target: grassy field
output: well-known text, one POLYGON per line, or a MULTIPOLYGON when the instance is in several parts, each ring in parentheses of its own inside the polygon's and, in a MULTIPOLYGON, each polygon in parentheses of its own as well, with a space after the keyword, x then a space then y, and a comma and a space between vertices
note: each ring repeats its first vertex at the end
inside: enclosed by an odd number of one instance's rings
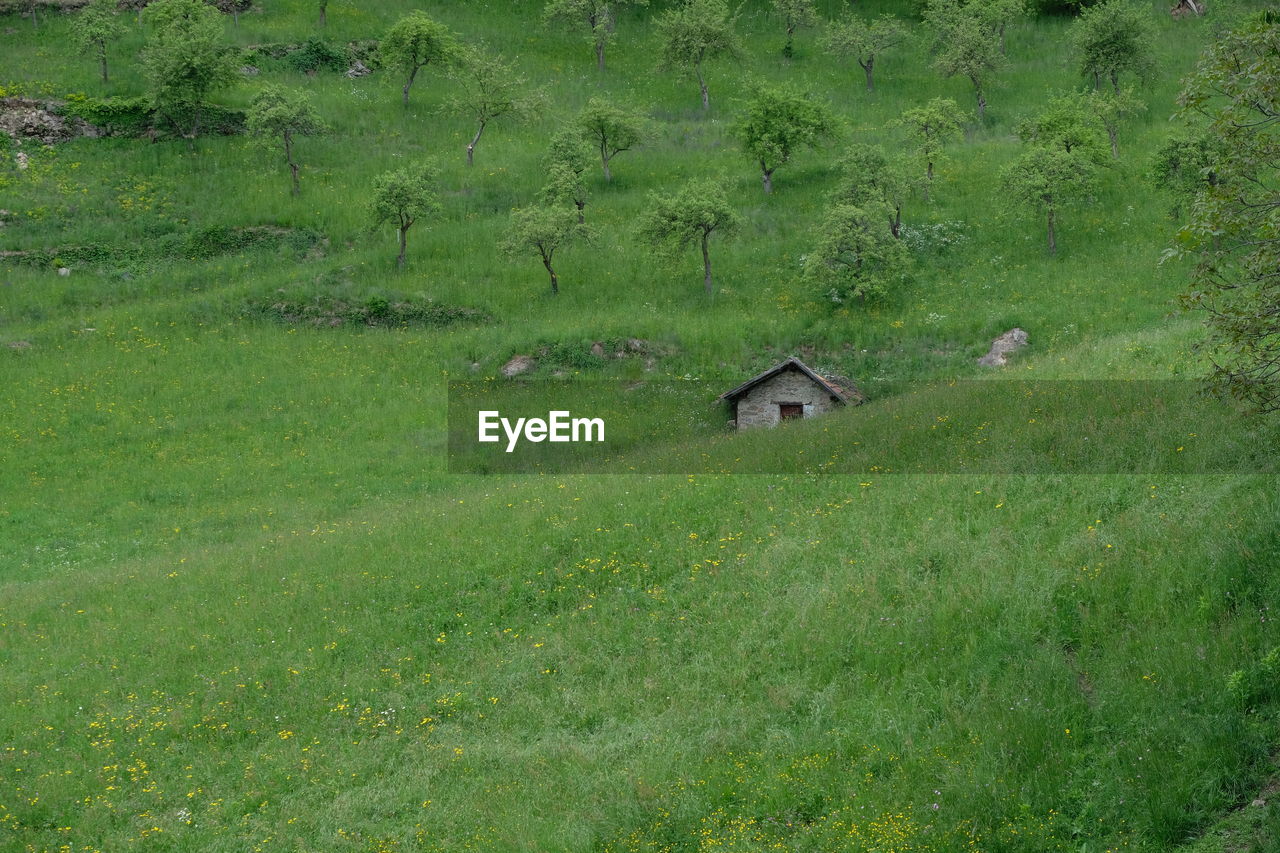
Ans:
MULTIPOLYGON (((1159 260, 1178 224, 1146 177, 1153 150, 1167 137, 1179 83, 1224 17, 1172 21, 1163 2, 1142 2, 1157 33, 1158 65, 1095 200, 1062 213, 1057 256, 1046 254, 1041 223, 1007 209, 994 175, 1019 152, 1016 124, 1077 82, 1062 17, 1027 18, 1009 31, 1009 65, 989 94, 988 118, 948 151, 931 203, 914 197, 903 214, 917 255, 913 280, 881 305, 835 310, 798 275, 844 143, 902 144, 889 123, 908 107, 945 95, 973 113, 968 82, 938 78, 921 42, 881 58, 874 95, 802 33, 793 62, 782 61, 780 28, 758 0, 742 6, 748 60, 711 68, 711 112, 702 114, 695 82, 654 72, 653 5, 624 14, 604 74, 579 37, 542 28, 536 2, 415 3, 331 3, 326 40, 375 39, 412 7, 504 52, 549 96, 549 108, 527 125, 494 123, 466 167, 470 123, 445 111, 446 81, 424 71, 405 110, 393 75, 304 74, 266 65, 217 99, 242 109, 266 81, 306 88, 334 133, 298 142, 303 193, 294 199, 279 156, 235 135, 185 142, 111 138, 27 147, 29 168, 0 170, 0 252, 43 252, 41 264, 0 260, 0 823, 0 851, 816 851, 1276 850, 1276 807, 1249 805, 1274 793, 1280 637, 1270 609, 1280 591, 1274 432, 1221 411, 1155 450, 1196 460, 1129 474, 1132 439, 1099 452, 1102 472, 959 473, 951 445, 918 439, 911 452, 941 474, 891 473, 872 464, 780 474, 460 475, 445 466, 447 381, 495 375, 512 354, 542 352, 537 377, 698 379, 723 391, 788 353, 868 385, 975 378, 990 339, 1016 324, 1033 346, 1000 375, 1021 380, 1192 379, 1203 370, 1198 319, 1175 312, 1187 267, 1159 260), (536 199, 547 139, 597 94, 643 109, 655 128, 651 142, 614 160, 611 184, 593 175, 587 214, 600 240, 567 250, 555 299, 536 260, 510 261, 495 251, 511 210, 536 199), (840 143, 779 168, 772 197, 728 133, 747 79, 790 81, 832 104, 845 122, 840 143), (716 175, 747 222, 738 240, 715 246, 717 292, 703 295, 699 259, 655 260, 633 234, 647 194, 716 175), (269 321, 250 308, 279 295, 406 298, 480 310, 487 318, 438 328, 322 328, 269 321), (370 229, 365 204, 374 175, 427 156, 442 166, 442 214, 410 231, 407 268, 396 270, 394 232, 370 229), (656 360, 590 358, 592 341, 651 341, 656 360), (253 249, 223 245, 227 227, 294 229, 253 249)), ((112 51, 112 84, 67 39, 71 16, 50 12, 39 21, 0 16, 0 84, 5 92, 56 98, 142 93, 136 25, 112 51)), ((828 454, 856 439, 890 440, 898 416, 927 417, 933 401, 889 398, 771 435, 701 437, 684 452, 766 460, 787 442, 828 454)), ((313 3, 273 0, 225 25, 228 43, 297 42, 317 32, 313 3)), ((903 4, 860 0, 859 12, 896 11, 903 4)))

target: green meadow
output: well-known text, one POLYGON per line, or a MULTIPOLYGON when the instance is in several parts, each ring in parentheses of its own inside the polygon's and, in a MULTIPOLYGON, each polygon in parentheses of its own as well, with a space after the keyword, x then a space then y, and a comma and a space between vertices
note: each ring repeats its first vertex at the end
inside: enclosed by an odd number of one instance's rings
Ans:
MULTIPOLYGON (((604 72, 580 35, 542 26, 540 2, 331 2, 321 31, 314 2, 266 0, 224 25, 227 45, 379 39, 402 14, 421 8, 465 40, 501 50, 548 100, 530 122, 493 121, 466 166, 472 122, 448 110, 449 80, 428 66, 402 106, 399 77, 383 68, 358 79, 266 60, 214 101, 242 111, 266 82, 305 89, 332 132, 295 141, 302 193, 292 197, 282 156, 243 135, 205 135, 193 141, 113 136, 10 149, 0 174, 0 852, 391 851, 867 851, 1273 851, 1280 848, 1276 755, 1280 742, 1280 517, 1275 428, 1223 404, 1143 410, 1145 418, 1093 434, 1084 419, 1033 429, 980 394, 946 397, 948 384, 1155 380, 1186 388, 1206 371, 1201 318, 1177 309, 1190 264, 1162 258, 1178 227, 1170 197, 1149 180, 1153 153, 1171 133, 1181 80, 1226 21, 1267 4, 1221 0, 1204 18, 1171 19, 1166 0, 1134 0, 1149 16, 1157 62, 1094 197, 1060 211, 1057 255, 1047 253, 1042 222, 1003 199, 997 173, 1022 150, 1015 129, 1056 94, 1080 86, 1063 15, 1017 20, 981 124, 967 80, 940 77, 907 2, 857 0, 858 14, 897 13, 918 37, 877 60, 875 93, 802 29, 789 62, 769 2, 746 0, 739 13, 746 60, 709 64, 710 110, 702 112, 696 80, 654 70, 661 0, 621 13, 604 72), (656 399, 645 414, 668 433, 626 451, 642 472, 465 473, 448 462, 450 381, 495 381, 515 354, 534 355, 537 382, 686 382, 708 392, 694 417, 686 394, 656 399), (940 163, 931 200, 910 196, 902 215, 914 261, 910 278, 880 303, 833 306, 800 274, 847 144, 906 145, 893 119, 936 96, 956 99, 969 123, 940 163), (558 297, 536 257, 506 258, 498 249, 512 210, 536 202, 548 140, 594 95, 647 115, 651 138, 612 161, 613 181, 588 173, 591 242, 563 249, 558 297), (791 354, 877 392, 862 406, 764 433, 730 435, 710 399, 791 354), (838 140, 778 168, 771 196, 730 132, 751 80, 788 82, 829 103, 843 121, 838 140), (701 257, 658 258, 635 235, 650 192, 672 192, 691 177, 716 177, 745 223, 735 240, 712 242, 716 292, 703 293, 701 257), (367 202, 376 175, 431 157, 440 167, 441 211, 411 228, 403 271, 393 228, 371 228, 367 202), (271 304, 432 305, 452 320, 387 327, 296 321, 271 304), (1031 345, 995 372, 974 365, 995 336, 1018 325, 1031 345), (597 358, 591 345, 642 340, 645 357, 597 358), (973 431, 996 421, 1009 448, 994 454, 973 431)), ((125 12, 126 34, 110 48, 111 83, 68 37, 75 13, 44 9, 38 19, 0 13, 1 94, 68 101, 145 93, 137 60, 149 29, 125 12)))

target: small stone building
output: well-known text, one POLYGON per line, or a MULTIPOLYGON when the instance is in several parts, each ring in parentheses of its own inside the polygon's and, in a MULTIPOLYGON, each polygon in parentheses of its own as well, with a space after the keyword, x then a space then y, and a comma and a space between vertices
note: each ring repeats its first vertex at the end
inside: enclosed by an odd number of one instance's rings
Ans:
POLYGON ((839 406, 862 403, 863 398, 855 389, 847 388, 816 373, 797 358, 791 357, 722 395, 719 400, 728 403, 734 410, 737 430, 760 426, 774 426, 786 419, 812 417, 829 411, 839 406))

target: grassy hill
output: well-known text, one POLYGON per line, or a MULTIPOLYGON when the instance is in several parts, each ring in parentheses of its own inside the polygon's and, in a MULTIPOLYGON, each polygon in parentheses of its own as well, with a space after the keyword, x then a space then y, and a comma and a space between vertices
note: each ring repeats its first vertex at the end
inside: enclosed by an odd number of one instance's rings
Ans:
MULTIPOLYGON (((1142 3, 1157 34, 1158 66, 1094 201, 1062 213, 1057 256, 1046 254, 1040 222, 1007 209, 995 175, 1020 150, 1015 127, 1077 80, 1062 16, 1028 17, 1009 31, 1009 66, 941 167, 932 202, 913 197, 903 214, 916 258, 912 281, 880 305, 834 308, 800 276, 844 143, 904 144, 889 124, 906 108, 943 95, 972 110, 967 82, 937 76, 922 41, 880 59, 874 95, 803 33, 790 63, 765 2, 743 5, 747 61, 711 68, 711 111, 702 113, 695 82, 654 72, 656 4, 623 15, 605 73, 579 37, 542 28, 537 2, 411 3, 332 3, 323 37, 333 44, 376 38, 412 7, 506 53, 550 99, 534 122, 492 125, 467 168, 470 123, 445 111, 447 82, 424 71, 405 110, 393 75, 305 74, 267 60, 218 100, 241 110, 265 81, 306 88, 334 132, 297 143, 303 193, 294 199, 280 158, 236 134, 183 141, 109 137, 23 147, 29 167, 0 171, 1 250, 0 296, 0 850, 1048 851, 1274 849, 1280 820, 1270 798, 1277 719, 1277 501, 1272 432, 1220 414, 1221 433, 1185 436, 1195 466, 1124 474, 1129 446, 1118 440, 1105 473, 855 473, 467 476, 445 467, 447 380, 493 376, 513 353, 541 353, 536 376, 700 378, 723 391, 787 353, 868 384, 972 378, 990 339, 1016 324, 1033 345, 1002 377, 1090 380, 1193 378, 1203 370, 1197 320, 1174 313, 1187 268, 1158 261, 1178 224, 1146 176, 1184 75, 1229 12, 1175 22, 1162 2, 1142 3), (555 299, 536 260, 508 261, 495 250, 512 209, 535 201, 547 139, 595 94, 640 108, 653 121, 653 139, 614 160, 612 183, 593 175, 588 213, 599 241, 567 250, 555 299), (840 143, 779 168, 772 197, 728 133, 747 79, 789 81, 830 102, 846 124, 840 143), (715 175, 747 222, 738 240, 716 246, 717 293, 703 295, 698 261, 658 262, 633 234, 647 195, 715 175), (410 231, 407 269, 396 270, 394 232, 369 229, 365 204, 374 175, 430 155, 442 166, 442 213, 410 231), (477 311, 459 323, 388 328, 279 322, 261 305, 321 298, 359 307, 374 298, 477 311), (655 360, 592 358, 594 340, 652 341, 655 360)), ((69 14, 0 18, 3 93, 58 99, 141 94, 136 25, 112 51, 112 84, 68 40, 69 14)), ((829 447, 888 432, 911 400, 885 399, 771 435, 702 438, 685 450, 769 455, 775 441, 829 447)), ((300 42, 317 33, 314 3, 272 1, 225 24, 228 44, 300 42)), ((903 12, 901 3, 860 0, 860 13, 903 12)), ((918 459, 951 450, 921 441, 918 459)))

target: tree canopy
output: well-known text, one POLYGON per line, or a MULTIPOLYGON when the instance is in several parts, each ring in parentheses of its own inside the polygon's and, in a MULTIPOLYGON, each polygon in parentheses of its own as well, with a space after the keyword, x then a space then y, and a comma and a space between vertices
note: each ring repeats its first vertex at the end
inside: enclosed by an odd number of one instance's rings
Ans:
POLYGON ((772 177, 775 170, 788 162, 796 151, 805 147, 816 147, 835 135, 837 124, 835 114, 825 103, 789 85, 777 86, 762 84, 756 86, 746 102, 745 109, 734 125, 734 134, 745 152, 759 163, 764 193, 772 193, 772 177))
POLYGON ((222 22, 216 10, 198 0, 159 0, 146 8, 145 13, 154 28, 141 53, 143 74, 147 82, 151 105, 156 112, 190 140, 199 134, 202 116, 211 94, 230 85, 236 78, 234 56, 222 43, 222 22))
POLYGON ((704 272, 704 290, 709 295, 714 292, 709 242, 714 233, 726 238, 737 232, 741 225, 741 218, 730 205, 719 182, 706 179, 696 179, 689 182, 673 195, 650 194, 648 207, 640 221, 639 232, 643 241, 659 250, 674 254, 692 245, 698 245, 701 250, 704 272))
POLYGON ((905 42, 910 35, 906 27, 898 18, 891 15, 882 15, 870 22, 851 11, 846 11, 843 15, 829 23, 822 40, 822 46, 825 51, 840 59, 854 59, 864 71, 866 90, 870 92, 874 91, 874 68, 877 58, 886 51, 905 42))
POLYGON ((124 33, 124 26, 119 20, 117 4, 113 0, 95 0, 79 12, 72 24, 72 35, 77 45, 83 49, 92 52, 99 62, 101 80, 104 84, 108 82, 107 44, 118 39, 124 33))
POLYGON ((1204 133, 1215 141, 1194 152, 1207 164, 1199 170, 1204 179, 1189 219, 1177 237, 1180 250, 1196 259, 1190 287, 1183 297, 1185 306, 1206 312, 1209 331, 1208 346, 1213 358, 1212 381, 1215 387, 1265 413, 1280 410, 1280 61, 1280 16, 1264 12, 1216 40, 1191 77, 1180 97, 1184 115, 1204 122, 1204 133))
POLYGON ((422 218, 436 213, 439 209, 437 182, 438 170, 432 161, 415 166, 407 167, 385 173, 375 178, 370 205, 370 214, 374 226, 390 222, 397 227, 399 242, 398 266, 404 267, 406 254, 406 236, 409 229, 422 218))
POLYGON ((457 41, 448 29, 422 12, 415 10, 395 23, 383 38, 379 46, 380 57, 385 66, 406 76, 402 89, 403 104, 408 107, 410 90, 420 70, 432 63, 445 64, 453 60, 457 51, 457 41))
POLYGON ((1128 0, 1105 0, 1098 5, 1085 8, 1071 29, 1071 39, 1077 54, 1081 73, 1092 79, 1095 89, 1099 87, 1103 77, 1109 79, 1116 94, 1120 92, 1119 78, 1122 73, 1133 73, 1140 77, 1146 76, 1153 64, 1151 45, 1154 35, 1142 11, 1128 0))
POLYGON ((246 129, 249 134, 263 138, 280 140, 292 180, 292 193, 296 196, 299 192, 298 166, 293 157, 293 143, 295 135, 314 135, 326 132, 326 127, 312 105, 309 96, 303 91, 268 84, 255 97, 246 115, 246 129))
POLYGON ((744 52, 735 30, 736 15, 731 14, 726 0, 687 0, 684 4, 670 9, 657 20, 657 28, 660 42, 659 69, 691 72, 698 81, 704 110, 709 108, 709 92, 704 73, 704 63, 717 58, 739 58, 744 52))
POLYGON ((589 43, 593 46, 596 56, 598 70, 604 71, 606 64, 606 48, 615 39, 616 19, 616 10, 629 5, 640 6, 647 5, 648 0, 549 0, 544 8, 543 17, 548 25, 560 25, 581 30, 589 43))
POLYGON ((613 158, 618 154, 631 149, 642 142, 646 133, 645 120, 636 113, 617 107, 601 98, 592 97, 576 118, 576 126, 583 137, 598 151, 606 181, 612 180, 610 165, 613 158))

